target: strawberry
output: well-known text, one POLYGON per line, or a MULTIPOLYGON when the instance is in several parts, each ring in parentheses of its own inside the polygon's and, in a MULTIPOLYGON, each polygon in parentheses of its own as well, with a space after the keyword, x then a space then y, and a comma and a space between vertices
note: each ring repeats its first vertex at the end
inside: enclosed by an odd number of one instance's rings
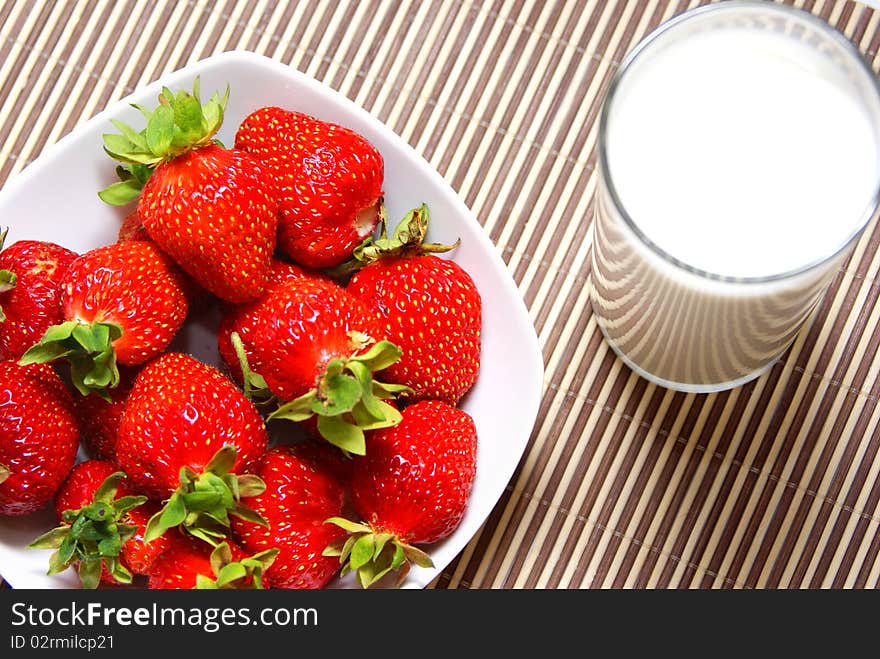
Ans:
MULTIPOLYGON (((190 312, 198 312, 206 308, 212 302, 213 297, 187 273, 181 272, 183 280, 183 288, 189 303, 190 312)), ((117 242, 134 241, 144 241, 151 242, 151 238, 147 233, 136 210, 125 217, 119 229, 117 242)))
POLYGON ((401 348, 402 358, 382 373, 383 379, 410 387, 414 392, 404 395, 409 400, 442 400, 454 405, 476 382, 480 365, 482 299, 471 277, 455 262, 435 256, 432 252, 446 251, 447 246, 423 243, 428 221, 428 209, 424 205, 406 215, 391 239, 385 237, 383 223, 382 237, 356 251, 356 259, 365 265, 350 280, 347 290, 358 299, 375 315, 385 336, 401 348))
POLYGON ((184 354, 169 352, 147 364, 136 378, 119 427, 116 447, 118 463, 137 487, 155 499, 169 499, 165 509, 151 519, 145 535, 148 542, 174 527, 213 544, 225 536, 229 525, 229 515, 244 515, 261 522, 239 503, 239 498, 262 490, 262 481, 245 474, 262 460, 267 447, 267 436, 264 422, 254 405, 218 370, 184 354))
MULTIPOLYGON (((147 501, 146 497, 134 495, 124 483, 125 474, 117 469, 113 463, 103 460, 90 460, 77 464, 60 489, 55 500, 56 514, 61 525, 36 539, 29 547, 36 548, 53 548, 57 550, 50 559, 49 575, 56 574, 76 564, 83 588, 96 588, 100 581, 107 584, 132 583, 132 573, 125 557, 125 548, 131 545, 142 545, 132 551, 139 553, 146 551, 141 540, 136 538, 140 524, 132 519, 132 514, 147 501)), ((150 548, 154 558, 162 549, 158 543, 150 548)))
POLYGON ((277 219, 274 185, 265 168, 243 150, 222 148, 212 139, 221 126, 228 92, 222 99, 216 93, 203 107, 197 80, 192 93, 163 89, 159 98, 160 106, 153 112, 140 108, 147 120, 146 128, 139 133, 121 122, 113 122, 122 134, 105 134, 105 149, 110 156, 126 164, 131 176, 102 190, 101 196, 106 202, 121 205, 139 197, 137 213, 149 237, 203 287, 223 300, 238 303, 257 298, 266 286, 276 239, 277 219))
POLYGON ((337 571, 340 564, 334 558, 323 556, 322 551, 330 543, 344 535, 341 529, 332 525, 324 524, 324 520, 341 514, 345 492, 343 486, 317 463, 304 456, 297 447, 278 447, 270 449, 258 473, 267 485, 265 492, 246 501, 270 523, 268 528, 244 521, 234 520, 234 530, 243 547, 250 551, 262 551, 273 546, 279 550, 274 564, 269 568, 267 575, 272 587, 292 589, 318 589, 324 587, 337 571))
POLYGON ((0 404, 0 515, 25 515, 36 511, 50 502, 74 464, 80 435, 70 394, 53 369, 47 365, 22 366, 15 362, 3 361, 0 365, 0 390, 2 397, 0 404))
POLYGON ((338 541, 328 548, 327 554, 339 556, 344 571, 355 570, 362 585, 366 588, 392 570, 400 570, 400 581, 405 575, 411 561, 421 566, 431 566, 430 557, 412 545, 433 543, 450 535, 461 522, 469 497, 476 470, 477 435, 474 422, 467 413, 440 401, 422 401, 404 408, 400 425, 371 433, 368 455, 355 458, 350 486, 354 508, 365 522, 357 524, 340 518, 328 520, 351 533, 344 543, 338 541))
POLYGON ((304 114, 275 107, 264 107, 247 116, 237 131, 234 146, 249 153, 266 166, 276 185, 279 213, 278 248, 296 262, 309 267, 320 268, 335 266, 350 257, 355 247, 373 232, 377 224, 384 174, 384 163, 381 155, 371 143, 352 130, 304 114))
POLYGON ((143 504, 127 512, 124 522, 136 527, 135 533, 128 541, 123 544, 120 556, 121 561, 134 575, 148 575, 155 560, 166 551, 172 534, 164 535, 147 542, 145 535, 148 522, 160 509, 160 505, 151 499, 143 504))
POLYGON ((291 279, 296 279, 310 277, 314 277, 328 279, 322 272, 307 269, 295 264, 286 262, 276 258, 273 258, 271 266, 269 287, 273 288, 291 279))
POLYGON ((264 588, 263 576, 277 555, 278 550, 270 549, 248 557, 242 549, 232 542, 226 541, 213 548, 182 536, 176 536, 163 554, 153 565, 149 576, 148 585, 149 589, 240 589, 245 588, 260 589, 264 588))
POLYGON ((79 257, 70 265, 61 283, 62 293, 61 302, 65 321, 48 329, 40 341, 22 356, 22 363, 45 362, 64 359, 70 362, 72 383, 84 395, 94 392, 107 396, 104 390, 118 386, 120 379, 117 363, 134 366, 143 363, 165 350, 185 319, 188 308, 181 272, 152 242, 130 241, 95 248, 79 257))
MULTIPOLYGON (((49 242, 24 240, 17 242, 0 252, 0 336, 0 359, 19 359, 29 347, 37 343, 47 329, 63 320, 60 302, 60 282, 71 262, 76 258, 77 254, 59 245, 49 242)), ((6 234, 6 230, 0 232, 0 249, 2 249, 6 234)))
POLYGON ((120 379, 118 387, 106 391, 109 400, 95 393, 84 396, 77 397, 74 402, 75 411, 80 424, 83 442, 92 455, 112 461, 116 461, 116 443, 119 425, 121 421, 127 399, 139 369, 128 367, 119 367, 120 379))
POLYGON ((99 459, 89 459, 75 465, 58 491, 54 499, 54 509, 59 522, 63 520, 65 510, 77 510, 93 502, 97 491, 110 476, 115 474, 113 481, 117 496, 128 496, 135 493, 125 481, 125 474, 119 471, 115 464, 107 460, 99 459))
POLYGON ((124 219, 120 226, 118 233, 118 242, 122 242, 130 240, 144 240, 149 241, 150 239, 136 210, 128 214, 124 219))
POLYGON ((362 454, 365 449, 363 430, 398 423, 399 412, 383 401, 402 389, 373 382, 371 373, 392 363, 401 355, 394 345, 380 340, 375 323, 358 302, 337 284, 323 277, 305 276, 290 278, 271 288, 265 296, 256 302, 233 311, 221 323, 218 340, 221 353, 234 370, 231 354, 239 356, 245 370, 256 376, 256 382, 246 384, 246 389, 265 387, 280 400, 288 401, 268 417, 305 421, 316 414, 319 433, 330 442, 352 453, 362 454), (236 352, 233 336, 241 344, 236 352))
MULTIPOLYGON (((222 359, 236 383, 243 384, 241 365, 230 338, 231 333, 248 322, 249 318, 259 306, 259 300, 239 305, 226 305, 223 318, 223 324, 219 332, 218 348, 222 359)), ((264 296, 288 280, 309 277, 328 279, 322 273, 305 269, 297 265, 285 262, 278 259, 273 259, 271 269, 269 282, 264 292, 264 296)))

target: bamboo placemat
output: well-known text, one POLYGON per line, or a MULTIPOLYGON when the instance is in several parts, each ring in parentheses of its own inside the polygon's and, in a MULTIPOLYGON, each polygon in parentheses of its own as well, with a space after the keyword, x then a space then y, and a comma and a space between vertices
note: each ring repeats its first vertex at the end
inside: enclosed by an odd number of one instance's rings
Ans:
MULTIPOLYGON (((764 377, 740 389, 713 395, 687 395, 661 389, 634 375, 607 349, 589 309, 587 294, 597 114, 605 87, 628 49, 660 22, 700 2, 576 0, 541 3, 514 0, 211 2, 77 0, 52 2, 0 2, 0 183, 4 183, 75 126, 134 89, 188 63, 225 50, 246 49, 268 55, 329 84, 379 117, 426 157, 458 191, 483 224, 515 277, 539 334, 546 366, 543 402, 527 451, 504 496, 479 534, 433 585, 440 588, 733 587, 877 587, 880 582, 880 454, 880 364, 877 354, 880 332, 879 228, 873 223, 792 348, 764 377)), ((877 69, 880 13, 852 1, 794 2, 829 21, 852 39, 877 69)))

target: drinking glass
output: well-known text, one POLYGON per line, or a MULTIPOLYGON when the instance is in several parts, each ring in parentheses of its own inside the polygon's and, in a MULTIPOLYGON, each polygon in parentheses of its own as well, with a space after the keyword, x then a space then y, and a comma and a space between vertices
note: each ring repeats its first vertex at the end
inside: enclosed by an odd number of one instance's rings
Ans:
MULTIPOLYGON (((594 207, 590 297, 598 325, 614 351, 637 373, 662 386, 689 392, 713 392, 739 386, 764 373, 789 347, 876 212, 880 195, 880 93, 875 75, 851 42, 821 19, 799 9, 768 2, 731 0, 686 11, 657 28, 629 53, 610 84, 603 103, 597 145, 599 178, 594 207), (793 66, 793 76, 813 76, 864 115, 867 128, 853 146, 867 168, 841 150, 840 165, 804 183, 803 195, 813 195, 828 207, 806 207, 820 213, 817 223, 794 230, 774 223, 802 198, 791 195, 798 181, 783 190, 766 181, 795 168, 821 136, 808 122, 825 125, 825 132, 847 129, 851 123, 822 115, 811 105, 782 120, 800 121, 805 127, 784 153, 779 145, 757 146, 742 168, 770 168, 746 187, 735 175, 739 171, 729 159, 739 137, 759 132, 771 118, 780 121, 761 86, 763 50, 773 59, 767 66, 793 66), (698 79, 675 79, 672 86, 644 82, 686 46, 711 52, 720 39, 730 39, 731 49, 719 73, 732 84, 733 102, 742 103, 742 111, 723 106, 717 116, 698 116, 693 108, 712 107, 698 79), (661 135, 655 112, 685 112, 674 136, 661 135), (675 208, 685 208, 703 224, 678 224, 675 208), (667 140, 667 153, 658 155, 652 134, 667 140), (643 158, 658 163, 651 173, 639 170, 643 158), (738 218, 754 220, 747 230, 737 233, 738 218), (688 160, 688 148, 700 152, 700 163, 688 160), (754 213, 730 214, 731 203, 754 213), (623 125, 627 111, 643 118, 623 125), (704 148, 707 141, 721 145, 717 150, 704 148), (684 163, 690 173, 678 177, 684 163)), ((708 55, 704 63, 689 57, 681 62, 711 72, 714 63, 708 55)), ((834 134, 822 138, 835 149, 834 134)))

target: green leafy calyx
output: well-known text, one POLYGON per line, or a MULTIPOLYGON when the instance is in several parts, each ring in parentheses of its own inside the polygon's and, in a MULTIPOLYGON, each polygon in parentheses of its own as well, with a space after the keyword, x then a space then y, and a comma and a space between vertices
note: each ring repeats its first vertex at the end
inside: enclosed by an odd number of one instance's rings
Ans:
POLYGON ((391 258, 408 258, 422 255, 448 252, 458 246, 459 240, 451 245, 425 242, 428 229, 429 213, 427 205, 423 203, 420 207, 410 210, 399 223, 390 237, 387 235, 385 207, 381 206, 380 211, 379 234, 377 238, 369 237, 356 247, 350 260, 331 270, 330 274, 334 276, 345 276, 379 260, 391 258))
POLYGON ((323 556, 337 556, 342 566, 339 576, 343 576, 350 571, 356 572, 359 583, 364 588, 368 588, 391 572, 397 572, 395 584, 398 587, 403 584, 412 563, 421 567, 433 567, 433 562, 425 552, 404 542, 395 534, 376 529, 364 523, 358 523, 339 517, 331 517, 324 522, 336 525, 347 531, 347 535, 331 544, 323 551, 323 556))
POLYGON ((120 380, 113 343, 122 336, 122 328, 114 323, 100 322, 86 323, 74 319, 49 328, 37 344, 28 349, 18 362, 22 365, 34 363, 46 363, 62 360, 69 362, 71 369, 71 381, 83 396, 94 392, 109 401, 106 389, 118 386, 120 380))
POLYGON ((230 515, 268 527, 268 522, 255 511, 241 503, 241 498, 255 496, 265 491, 266 485, 258 476, 249 474, 239 475, 231 473, 236 457, 236 447, 226 445, 214 455, 202 473, 197 473, 188 467, 183 467, 180 472, 180 486, 171 496, 164 507, 148 521, 145 533, 145 543, 162 536, 169 528, 178 527, 181 531, 215 546, 219 545, 228 537, 230 530, 230 515))
MULTIPOLYGON (((375 343, 363 354, 356 354, 346 359, 337 358, 329 361, 315 388, 302 396, 280 406, 268 418, 282 418, 300 422, 316 416, 318 430, 324 439, 350 454, 363 455, 367 452, 364 431, 394 426, 400 423, 402 416, 397 409, 386 401, 401 393, 411 393, 411 389, 403 385, 381 383, 373 379, 373 373, 386 368, 399 360, 402 355, 401 349, 387 340, 375 343)), ((368 340, 360 334, 352 337, 354 344, 368 340)))
POLYGON ((62 525, 40 536, 30 544, 29 548, 56 549, 49 559, 49 576, 60 572, 78 563, 78 573, 84 588, 93 589, 99 585, 103 566, 119 583, 131 583, 132 576, 128 569, 121 564, 119 557, 122 547, 138 530, 138 526, 123 523, 126 513, 147 501, 145 496, 124 496, 116 499, 119 482, 126 475, 122 472, 115 472, 105 479, 94 495, 91 503, 78 509, 69 509, 62 513, 62 525))
POLYGON ((238 561, 233 561, 231 549, 225 541, 214 547, 210 557, 210 561, 215 579, 205 575, 197 575, 196 589, 240 589, 244 588, 259 589, 264 589, 263 576, 266 571, 274 561, 279 552, 276 548, 264 551, 238 561))
POLYGON ((200 87, 198 77, 194 83, 192 92, 181 90, 175 92, 164 86, 158 98, 159 104, 153 111, 139 105, 132 105, 145 116, 147 126, 139 132, 130 126, 118 120, 110 120, 119 133, 108 133, 103 135, 104 149, 112 158, 123 163, 123 167, 116 170, 120 180, 99 193, 102 200, 113 205, 122 205, 135 199, 154 168, 179 156, 215 142, 214 137, 221 127, 229 92, 228 86, 223 96, 216 92, 204 105, 200 99, 200 87))
POLYGON ((100 199, 111 205, 122 206, 134 201, 140 196, 140 192, 152 173, 152 168, 137 162, 124 165, 116 166, 116 173, 119 180, 98 193, 100 199))

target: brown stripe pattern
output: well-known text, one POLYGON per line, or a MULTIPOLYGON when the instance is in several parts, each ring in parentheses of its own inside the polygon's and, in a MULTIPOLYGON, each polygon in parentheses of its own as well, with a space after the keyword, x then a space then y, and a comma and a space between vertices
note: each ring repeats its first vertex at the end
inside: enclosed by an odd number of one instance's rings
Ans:
MULTIPOLYGON (((605 88, 627 50, 660 22, 698 3, 685 0, 563 0, 535 3, 524 0, 298 0, 189 0, 26 0, 0 3, 0 183, 5 182, 75 126, 134 89, 192 61, 231 49, 255 50, 323 81, 372 112, 428 158, 473 210, 506 261, 526 301, 542 344, 546 368, 544 396, 529 446, 502 499, 473 541, 432 585, 443 588, 790 588, 823 587, 876 588, 880 583, 880 358, 880 254, 880 227, 871 225, 780 362, 762 377, 739 389, 711 395, 675 393, 650 384, 627 369, 602 340, 586 294, 590 271, 597 116, 605 88)), ((849 0, 798 0, 793 3, 824 18, 855 42, 876 71, 879 67, 880 12, 849 0)))

